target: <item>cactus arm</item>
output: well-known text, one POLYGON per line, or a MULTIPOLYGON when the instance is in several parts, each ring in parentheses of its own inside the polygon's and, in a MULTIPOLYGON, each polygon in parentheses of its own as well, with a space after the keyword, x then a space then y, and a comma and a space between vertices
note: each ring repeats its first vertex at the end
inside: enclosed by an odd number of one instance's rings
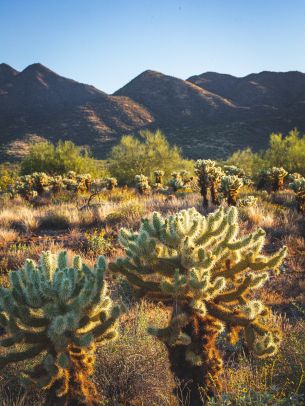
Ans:
POLYGON ((14 362, 18 362, 33 358, 41 353, 47 349, 45 345, 46 344, 41 344, 29 348, 26 350, 22 352, 13 352, 0 357, 0 369, 4 368, 4 367, 10 363, 14 362))

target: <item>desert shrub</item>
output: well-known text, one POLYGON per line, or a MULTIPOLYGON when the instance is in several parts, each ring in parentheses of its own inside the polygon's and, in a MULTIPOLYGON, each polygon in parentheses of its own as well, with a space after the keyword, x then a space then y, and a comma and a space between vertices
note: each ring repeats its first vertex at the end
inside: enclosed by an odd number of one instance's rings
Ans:
POLYGON ((154 133, 147 131, 143 131, 139 134, 142 138, 138 139, 132 136, 123 136, 120 143, 113 148, 109 156, 109 170, 112 176, 116 177, 120 184, 125 184, 132 185, 136 174, 142 174, 148 177, 153 181, 155 168, 164 171, 165 178, 168 178, 173 171, 185 169, 192 170, 192 166, 191 162, 184 160, 178 147, 170 145, 160 130, 154 133))
POLYGON ((107 255, 111 253, 112 249, 112 238, 108 236, 106 236, 106 231, 104 230, 98 230, 96 229, 92 232, 86 232, 84 235, 85 239, 84 243, 84 247, 86 250, 94 255, 107 255))
POLYGON ((136 200, 132 200, 123 203, 116 209, 109 213, 106 217, 106 222, 109 224, 117 224, 121 223, 123 225, 128 223, 132 223, 136 220, 143 216, 145 212, 145 208, 143 204, 136 200))
POLYGON ((128 312, 122 316, 119 328, 120 333, 118 339, 106 347, 101 347, 98 352, 96 367, 96 375, 99 382, 99 388, 101 392, 108 401, 110 405, 126 404, 131 405, 158 405, 163 406, 174 404, 172 392, 173 381, 170 370, 166 352, 161 343, 154 339, 147 331, 148 326, 153 322, 158 325, 162 326, 168 317, 167 311, 163 308, 143 301, 131 307, 128 312))
POLYGON ((268 167, 274 166, 279 167, 283 167, 291 173, 297 172, 305 176, 305 135, 301 136, 298 130, 294 129, 295 130, 290 131, 286 137, 281 134, 277 134, 273 133, 270 137, 269 147, 263 154, 263 158, 268 165, 268 167))
POLYGON ((29 152, 27 156, 21 161, 21 170, 22 174, 30 174, 34 172, 45 172, 49 174, 54 174, 61 175, 73 170, 77 173, 89 173, 94 176, 105 176, 107 173, 103 164, 102 161, 97 161, 90 157, 89 150, 85 148, 77 146, 72 141, 60 141, 55 145, 47 141, 30 145, 29 152))
POLYGON ((249 148, 243 150, 239 150, 235 152, 227 159, 226 164, 228 165, 232 165, 236 166, 244 171, 247 176, 255 176, 263 169, 269 166, 262 157, 260 153, 255 153, 249 148))

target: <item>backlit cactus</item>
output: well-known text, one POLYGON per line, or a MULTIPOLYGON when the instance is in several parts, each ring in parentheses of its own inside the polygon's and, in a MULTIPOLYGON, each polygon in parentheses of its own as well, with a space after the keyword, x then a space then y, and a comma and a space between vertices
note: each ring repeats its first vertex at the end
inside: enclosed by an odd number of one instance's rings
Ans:
POLYGON ((284 168, 272 167, 273 168, 267 170, 263 170, 260 174, 260 176, 258 184, 258 188, 263 189, 268 189, 273 191, 277 191, 282 189, 284 184, 284 180, 288 173, 284 168))
POLYGON ((107 190, 113 190, 117 187, 118 183, 117 179, 113 177, 109 177, 105 179, 105 185, 107 190))
POLYGON ((251 351, 260 357, 273 355, 277 350, 280 339, 280 332, 271 326, 269 312, 261 301, 251 299, 251 292, 259 290, 269 277, 269 270, 279 268, 286 252, 284 248, 268 257, 261 253, 265 239, 265 232, 261 229, 239 238, 238 212, 234 206, 225 210, 221 208, 205 218, 193 208, 181 211, 165 219, 158 213, 153 213, 151 217, 143 220, 138 232, 122 229, 119 237, 121 245, 125 248, 126 256, 118 259, 109 265, 110 270, 125 277, 138 296, 151 298, 168 304, 172 309, 171 319, 165 328, 149 328, 150 333, 165 343, 168 351, 172 370, 178 379, 187 383, 190 390, 190 406, 202 404, 198 387, 203 387, 206 394, 211 395, 214 389, 220 388, 220 375, 222 371, 222 359, 217 347, 217 339, 222 332, 231 343, 235 343, 241 334, 251 351))
POLYGON ((90 379, 94 366, 94 351, 96 343, 106 343, 116 337, 116 321, 119 315, 119 307, 112 307, 111 299, 107 295, 107 288, 104 280, 105 264, 104 258, 100 256, 93 270, 83 264, 80 257, 74 257, 72 265, 68 263, 66 251, 53 256, 50 252, 43 252, 37 265, 33 260, 27 260, 23 268, 9 274, 10 284, 8 288, 0 287, 0 325, 7 331, 7 336, 0 341, 2 347, 12 348, 12 350, 0 356, 0 369, 9 364, 38 357, 37 363, 34 369, 23 374, 22 379, 23 384, 28 387, 34 386, 48 390, 47 404, 52 405, 88 405, 93 404, 96 393, 94 385, 90 379))
POLYGON ((169 181, 168 184, 169 188, 170 186, 174 192, 177 192, 179 190, 183 189, 185 186, 184 180, 183 179, 180 173, 176 172, 174 172, 172 173, 172 177, 169 181))
POLYGON ((240 189, 243 185, 243 180, 237 176, 235 175, 226 175, 228 176, 224 176, 221 180, 221 184, 220 189, 224 194, 227 198, 227 201, 228 205, 236 206, 237 202, 238 194, 240 189))
POLYGON ((151 188, 148 181, 148 177, 142 174, 135 176, 135 185, 136 189, 141 195, 148 194, 150 193, 151 188))
POLYGON ((208 192, 210 189, 211 199, 212 203, 218 205, 219 203, 218 190, 221 180, 224 175, 224 173, 220 167, 216 166, 216 162, 211 160, 197 160, 195 164, 195 172, 198 177, 198 182, 201 194, 203 198, 203 204, 206 208, 208 205, 208 192))
POLYGON ((289 186, 295 193, 298 206, 298 211, 305 215, 305 178, 303 178, 302 177, 294 180, 294 182, 290 183, 289 186))
POLYGON ((224 171, 226 175, 235 175, 241 178, 243 178, 245 175, 245 171, 243 169, 236 167, 238 166, 232 165, 225 165, 224 167, 224 171))
POLYGON ((155 187, 160 188, 163 186, 163 182, 164 172, 163 170, 156 170, 154 171, 155 181, 155 187))
POLYGON ((255 205, 258 199, 254 196, 250 195, 242 199, 239 199, 238 202, 238 207, 250 207, 255 205))

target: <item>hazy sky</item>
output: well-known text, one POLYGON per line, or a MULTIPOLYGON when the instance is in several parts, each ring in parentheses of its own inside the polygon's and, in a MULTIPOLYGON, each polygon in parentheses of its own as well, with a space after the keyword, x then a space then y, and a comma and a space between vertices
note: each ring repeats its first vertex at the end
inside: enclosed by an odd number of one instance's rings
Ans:
POLYGON ((144 70, 151 69, 182 78, 208 71, 214 71, 242 76, 252 72, 267 70, 283 71, 292 70, 305 71, 305 0, 39 0, 0 0, 0 62, 5 62, 20 71, 33 62, 40 62, 60 74, 95 86, 109 93, 115 91, 144 70))

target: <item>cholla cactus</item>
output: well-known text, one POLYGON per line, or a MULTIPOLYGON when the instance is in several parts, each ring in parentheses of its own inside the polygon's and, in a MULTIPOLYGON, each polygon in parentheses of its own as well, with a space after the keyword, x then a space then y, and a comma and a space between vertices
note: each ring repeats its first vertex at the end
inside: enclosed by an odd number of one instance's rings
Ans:
POLYGON ((51 178, 50 183, 51 189, 52 191, 55 195, 59 193, 63 190, 64 186, 64 182, 62 176, 60 175, 58 175, 51 178))
POLYGON ((217 205, 219 202, 218 191, 219 185, 224 174, 221 168, 216 166, 216 162, 211 160, 197 160, 195 164, 195 172, 198 177, 198 182, 200 189, 201 194, 203 198, 203 204, 206 208, 208 205, 208 190, 210 190, 212 203, 217 205))
POLYGON ((298 211, 299 211, 305 215, 305 178, 300 178, 298 179, 297 179, 293 182, 289 184, 289 187, 295 192, 298 206, 298 211))
POLYGON ((237 202, 238 193, 240 189, 243 185, 243 181, 238 176, 234 175, 226 175, 228 176, 224 176, 221 180, 221 186, 220 188, 227 198, 227 201, 228 205, 236 206, 237 202))
POLYGON ((284 168, 280 167, 281 168, 276 167, 272 167, 270 171, 270 175, 272 182, 273 187, 273 191, 281 190, 283 188, 284 180, 288 173, 284 168))
POLYGON ((162 170, 156 170, 154 171, 155 181, 155 187, 160 188, 163 186, 163 181, 164 171, 162 170))
POLYGON ((50 186, 51 178, 50 176, 43 172, 35 172, 31 175, 33 180, 33 185, 34 191, 35 189, 38 194, 38 195, 42 195, 45 191, 48 191, 48 187, 50 186))
POLYGON ((288 173, 284 168, 272 167, 272 168, 267 170, 263 170, 260 174, 260 177, 258 185, 259 188, 268 188, 274 191, 277 191, 282 189, 283 188, 284 180, 288 173))
POLYGON ((257 202, 257 198, 254 196, 250 195, 242 199, 239 199, 238 202, 238 206, 241 207, 249 207, 254 206, 257 202))
POLYGON ((105 179, 105 183, 107 191, 108 190, 112 190, 116 188, 118 184, 118 182, 116 178, 112 177, 109 177, 105 179))
POLYGON ((220 386, 219 376, 222 371, 222 359, 217 347, 217 339, 222 332, 226 331, 227 338, 234 343, 242 332, 247 345, 260 358, 276 353, 280 338, 279 332, 271 327, 268 316, 269 312, 260 301, 251 299, 251 292, 260 289, 269 277, 269 270, 279 268, 286 252, 285 247, 268 258, 261 253, 265 239, 265 232, 261 229, 239 238, 238 212, 234 206, 225 210, 221 208, 205 218, 193 208, 181 211, 165 219, 158 213, 154 213, 149 219, 144 219, 138 232, 121 229, 119 240, 126 251, 126 256, 109 265, 111 270, 124 276, 135 291, 137 295, 149 297, 172 304, 172 316, 167 327, 159 329, 151 327, 149 331, 166 344, 173 372, 180 380, 191 383, 191 406, 201 404, 198 388, 203 386, 209 395, 214 385, 220 386))
POLYGON ((99 258, 93 270, 83 264, 80 257, 74 257, 72 266, 68 263, 66 251, 54 256, 49 252, 43 252, 37 265, 33 260, 27 260, 21 270, 9 273, 10 287, 0 289, 0 325, 7 331, 7 337, 0 341, 2 347, 16 347, 16 351, 12 351, 0 356, 0 369, 8 364, 38 357, 43 354, 35 368, 22 376, 23 384, 30 387, 34 385, 48 390, 48 405, 61 405, 92 404, 96 393, 94 385, 90 380, 94 366, 94 355, 95 343, 104 343, 116 337, 116 321, 119 315, 119 307, 112 307, 111 299, 107 295, 107 288, 104 280, 105 264, 104 256, 99 258))
POLYGON ((245 175, 245 171, 243 169, 236 167, 238 166, 232 165, 225 165, 224 167, 224 171, 226 175, 235 175, 241 178, 243 178, 245 175))
POLYGON ((288 179, 289 183, 293 183, 294 181, 302 178, 302 175, 300 173, 294 172, 296 173, 292 173, 287 176, 287 181, 288 179))
POLYGON ((148 177, 142 174, 135 176, 135 186, 137 190, 140 194, 147 194, 149 193, 151 188, 148 182, 148 177))
POLYGON ((172 174, 172 178, 169 180, 168 185, 168 186, 172 188, 174 192, 177 192, 179 190, 184 188, 184 182, 182 177, 180 173, 176 172, 173 172, 172 174))

